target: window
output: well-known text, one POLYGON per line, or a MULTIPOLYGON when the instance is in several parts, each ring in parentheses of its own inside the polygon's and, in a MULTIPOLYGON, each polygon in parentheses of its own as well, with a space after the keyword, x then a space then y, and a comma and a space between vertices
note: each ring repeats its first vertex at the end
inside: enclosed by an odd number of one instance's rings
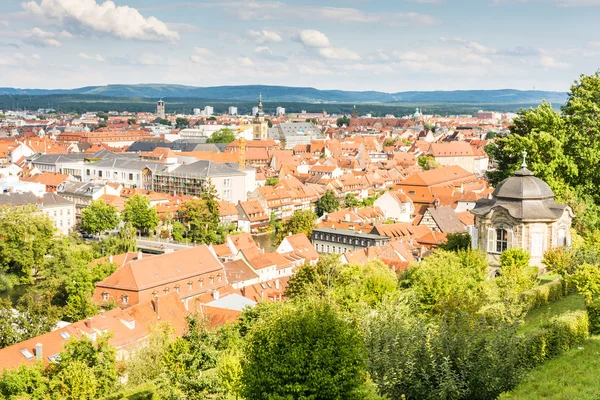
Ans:
POLYGON ((21 354, 28 360, 30 360, 34 358, 34 355, 27 349, 24 349, 20 350, 21 354))
POLYGON ((210 278, 209 276, 210 284, 214 284, 214 276, 211 276, 210 278))
POLYGON ((132 181, 133 179, 133 175, 131 172, 129 175, 129 180, 132 181))
POLYGON ((167 287, 166 286, 163 290, 163 291, 165 295, 169 293, 169 288, 167 287))
POLYGON ((178 293, 179 295, 180 291, 180 286, 175 286, 175 290, 177 294, 178 293))
POLYGON ((200 287, 203 287, 203 283, 204 281, 202 278, 200 279, 199 280, 200 287))
POLYGON ((225 198, 226 199, 231 198, 231 190, 224 190, 223 193, 223 198, 225 198))
POLYGON ((60 361, 61 360, 60 355, 59 353, 53 355, 48 357, 48 358, 51 362, 56 363, 60 361))
POLYGON ((224 182, 224 186, 227 187, 231 186, 231 179, 227 178, 222 182, 224 182))
POLYGON ((89 176, 90 176, 90 169, 87 169, 86 171, 86 175, 89 176))
POLYGON ((107 292, 103 292, 102 294, 102 298, 104 301, 108 301, 109 295, 109 293, 107 292))
POLYGON ((188 286, 189 290, 193 290, 193 282, 188 282, 188 286))
POLYGON ((566 240, 566 233, 565 229, 562 229, 562 228, 558 230, 557 237, 557 242, 558 246, 565 246, 567 245, 566 240))
POLYGON ((541 257, 543 254, 543 234, 541 233, 532 233, 531 236, 531 244, 530 253, 532 257, 541 257))
POLYGON ((502 252, 508 248, 508 233, 506 229, 505 229, 499 228, 501 229, 496 229, 496 250, 497 254, 502 252))
POLYGON ((124 304, 128 304, 128 297, 130 296, 126 295, 122 295, 124 296, 121 296, 122 303, 124 304))
POLYGON ((65 340, 66 340, 70 339, 71 335, 68 332, 64 331, 60 333, 60 336, 65 340))
POLYGON ((102 171, 100 171, 102 170, 98 171, 98 177, 102 177, 102 171))

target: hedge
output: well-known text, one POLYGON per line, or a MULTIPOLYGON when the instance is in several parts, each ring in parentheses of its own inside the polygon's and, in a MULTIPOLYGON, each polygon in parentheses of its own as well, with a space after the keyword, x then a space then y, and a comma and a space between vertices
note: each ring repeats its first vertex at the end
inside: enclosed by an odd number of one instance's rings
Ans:
POLYGON ((588 314, 584 311, 575 311, 560 315, 554 318, 548 323, 533 331, 524 336, 521 341, 521 355, 523 366, 529 369, 582 343, 589 338, 589 327, 588 314))
POLYGON ((557 282, 553 282, 535 287, 521 294, 521 299, 525 305, 527 310, 532 310, 556 301, 567 295, 572 294, 574 286, 566 287, 561 280, 557 282))
POLYGON ((590 330, 591 334, 600 334, 600 300, 596 300, 586 304, 586 310, 588 315, 590 330))

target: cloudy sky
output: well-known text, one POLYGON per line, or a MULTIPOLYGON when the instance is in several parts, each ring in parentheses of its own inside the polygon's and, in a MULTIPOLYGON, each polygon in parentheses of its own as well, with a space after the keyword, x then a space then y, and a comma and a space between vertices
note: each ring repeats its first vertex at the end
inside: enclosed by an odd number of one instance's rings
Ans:
POLYGON ((171 83, 201 86, 248 84, 307 86, 328 89, 395 91, 512 88, 566 91, 579 74, 595 72, 600 66, 600 0, 289 0, 273 1, 251 0, 29 0, 2 0, 3 12, 0 16, 0 86, 28 88, 68 88, 115 83, 171 83))

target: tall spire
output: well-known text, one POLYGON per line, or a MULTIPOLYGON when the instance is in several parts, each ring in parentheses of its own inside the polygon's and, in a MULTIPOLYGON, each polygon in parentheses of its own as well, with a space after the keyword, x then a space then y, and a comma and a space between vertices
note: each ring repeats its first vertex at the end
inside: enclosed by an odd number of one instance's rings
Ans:
POLYGON ((259 106, 258 104, 259 110, 261 110, 263 109, 262 98, 262 93, 259 93, 259 106))

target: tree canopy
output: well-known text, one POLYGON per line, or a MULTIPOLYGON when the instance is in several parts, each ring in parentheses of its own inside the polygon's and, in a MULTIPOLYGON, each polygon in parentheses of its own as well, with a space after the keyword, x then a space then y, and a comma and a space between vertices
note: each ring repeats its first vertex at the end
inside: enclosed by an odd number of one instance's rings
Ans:
POLYGON ((316 203, 316 212, 318 216, 322 216, 326 213, 330 213, 336 211, 340 208, 340 200, 332 190, 327 190, 324 194, 316 203))
POLYGON ((206 142, 209 143, 227 143, 227 144, 232 142, 236 139, 235 134, 230 128, 223 128, 217 131, 216 131, 208 138, 206 142))
POLYGON ((98 199, 91 202, 89 206, 82 210, 80 229, 87 233, 96 234, 115 229, 118 225, 120 221, 119 214, 117 208, 113 205, 106 204, 105 200, 98 199))
POLYGON ((136 194, 128 199, 125 204, 125 208, 123 214, 123 219, 137 229, 145 233, 155 230, 158 225, 159 220, 156 208, 150 206, 150 199, 147 197, 140 194, 136 194))

